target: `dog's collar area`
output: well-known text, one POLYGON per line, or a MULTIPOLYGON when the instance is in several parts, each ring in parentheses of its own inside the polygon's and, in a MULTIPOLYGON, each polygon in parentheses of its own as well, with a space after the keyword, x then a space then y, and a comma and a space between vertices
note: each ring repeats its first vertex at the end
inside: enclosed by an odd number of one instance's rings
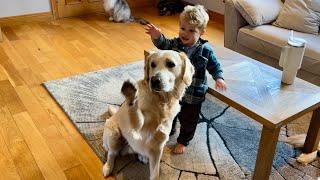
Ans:
POLYGON ((157 95, 161 100, 162 98, 162 103, 160 104, 167 104, 169 101, 169 96, 170 96, 168 92, 156 91, 154 91, 152 90, 153 93, 157 95))

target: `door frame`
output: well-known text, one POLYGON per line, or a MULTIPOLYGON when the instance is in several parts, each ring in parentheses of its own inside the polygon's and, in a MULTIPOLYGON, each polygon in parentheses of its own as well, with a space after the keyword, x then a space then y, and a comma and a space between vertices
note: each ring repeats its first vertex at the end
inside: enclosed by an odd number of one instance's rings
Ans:
POLYGON ((59 0, 50 0, 51 6, 51 10, 53 17, 53 19, 58 19, 59 17, 58 9, 57 2, 59 0))

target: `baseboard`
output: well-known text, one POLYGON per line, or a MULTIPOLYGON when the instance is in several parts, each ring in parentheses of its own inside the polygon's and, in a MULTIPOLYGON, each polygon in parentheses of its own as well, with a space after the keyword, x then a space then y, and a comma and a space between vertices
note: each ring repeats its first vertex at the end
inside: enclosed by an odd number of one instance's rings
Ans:
POLYGON ((0 26, 11 26, 25 24, 29 23, 42 22, 47 22, 52 20, 53 18, 52 12, 42 12, 44 13, 39 13, 31 14, 16 16, 0 18, 0 26))
POLYGON ((155 6, 156 2, 156 0, 127 0, 128 4, 129 4, 130 8, 139 8, 146 7, 155 6))
MULTIPOLYGON (((224 15, 222 14, 220 14, 216 12, 209 10, 208 9, 208 13, 210 20, 212 20, 221 24, 224 24, 224 15)), ((189 2, 184 1, 182 0, 183 5, 195 5, 189 2)))

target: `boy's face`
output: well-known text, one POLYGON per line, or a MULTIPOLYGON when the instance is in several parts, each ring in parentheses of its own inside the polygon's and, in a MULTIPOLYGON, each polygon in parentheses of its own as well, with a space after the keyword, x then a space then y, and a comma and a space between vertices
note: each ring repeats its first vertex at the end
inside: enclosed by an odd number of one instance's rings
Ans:
POLYGON ((191 25, 187 22, 184 20, 180 20, 180 24, 179 37, 184 45, 188 47, 190 47, 196 43, 199 39, 202 34, 203 36, 204 30, 201 30, 197 27, 193 25, 191 25))

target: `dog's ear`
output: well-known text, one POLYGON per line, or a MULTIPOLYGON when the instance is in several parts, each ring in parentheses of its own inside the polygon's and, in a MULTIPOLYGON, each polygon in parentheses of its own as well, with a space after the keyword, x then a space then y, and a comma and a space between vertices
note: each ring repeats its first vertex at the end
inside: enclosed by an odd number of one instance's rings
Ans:
POLYGON ((160 50, 157 49, 155 48, 151 48, 153 49, 144 50, 144 55, 146 60, 147 58, 147 57, 156 52, 160 50))
POLYGON ((190 60, 184 52, 180 52, 179 54, 182 61, 183 61, 182 74, 183 74, 182 79, 184 83, 188 86, 191 84, 193 75, 194 75, 194 68, 190 61, 190 60))
POLYGON ((149 52, 145 50, 144 53, 145 58, 144 71, 144 80, 148 82, 149 80, 149 59, 150 53, 149 52))
POLYGON ((149 65, 150 67, 149 62, 150 56, 156 52, 158 50, 154 49, 150 49, 148 50, 144 50, 145 61, 144 70, 144 81, 145 79, 148 83, 149 79, 149 67, 150 69, 149 65))

